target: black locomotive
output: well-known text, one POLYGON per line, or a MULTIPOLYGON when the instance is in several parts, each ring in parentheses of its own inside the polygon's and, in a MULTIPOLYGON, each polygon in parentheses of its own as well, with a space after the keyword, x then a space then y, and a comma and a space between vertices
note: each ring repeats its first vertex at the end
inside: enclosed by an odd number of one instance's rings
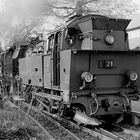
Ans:
POLYGON ((126 28, 130 21, 126 19, 113 19, 99 15, 87 15, 85 16, 76 16, 68 20, 66 24, 54 30, 48 34, 48 42, 47 44, 42 40, 33 41, 29 42, 24 45, 22 44, 18 47, 9 49, 8 52, 2 54, 2 70, 4 81, 8 81, 12 78, 10 83, 6 82, 8 88, 8 92, 10 92, 11 85, 13 86, 17 85, 11 82, 16 80, 19 76, 22 92, 20 94, 24 93, 24 98, 26 95, 27 101, 31 97, 30 93, 37 99, 37 98, 41 99, 46 106, 46 109, 51 112, 70 116, 69 112, 78 110, 84 113, 88 116, 93 116, 99 118, 113 118, 116 120, 122 118, 124 113, 131 111, 131 107, 130 100, 139 100, 140 76, 140 51, 133 51, 129 49, 128 40, 126 30, 126 28), (7 70, 8 66, 10 70, 9 73, 7 70), (10 78, 6 78, 8 74, 10 78), (33 92, 26 92, 30 90, 33 92), (18 48, 20 51, 16 51, 18 48))

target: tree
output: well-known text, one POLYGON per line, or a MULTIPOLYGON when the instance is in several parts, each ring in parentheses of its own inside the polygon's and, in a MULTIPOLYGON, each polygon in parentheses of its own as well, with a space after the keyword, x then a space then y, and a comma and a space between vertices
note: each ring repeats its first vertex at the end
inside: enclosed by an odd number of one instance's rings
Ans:
POLYGON ((0 11, 0 39, 4 47, 7 45, 8 45, 17 40, 21 40, 24 39, 28 40, 30 36, 30 35, 37 34, 39 27, 42 26, 43 23, 44 13, 46 17, 50 12, 49 8, 46 8, 45 6, 45 11, 43 8, 45 3, 47 5, 48 2, 50 4, 54 1, 52 0, 23 0, 25 1, 19 0, 3 0, 3 9, 4 10, 0 11))
POLYGON ((68 18, 75 15, 98 14, 106 15, 106 16, 118 18, 126 18, 130 17, 136 12, 137 8, 137 6, 132 3, 131 0, 77 0, 24 0, 26 1, 18 0, 3 0, 5 4, 5 11, 4 9, 2 13, 0 13, 0 37, 2 44, 8 45, 12 43, 17 40, 24 40, 22 39, 28 40, 32 34, 33 35, 38 34, 38 32, 42 31, 47 32, 54 27, 61 24, 62 23, 68 18))
POLYGON ((131 16, 136 12, 137 8, 137 6, 130 0, 122 0, 124 1, 118 0, 58 0, 52 5, 50 5, 52 11, 57 17, 66 18, 72 16, 76 14, 100 14, 105 15, 110 17, 121 18, 126 18, 131 16))

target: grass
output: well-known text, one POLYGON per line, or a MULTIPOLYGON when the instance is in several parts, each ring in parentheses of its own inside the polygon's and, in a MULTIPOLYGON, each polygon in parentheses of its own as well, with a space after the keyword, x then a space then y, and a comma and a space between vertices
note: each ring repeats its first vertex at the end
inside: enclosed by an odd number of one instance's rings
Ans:
POLYGON ((13 108, 7 106, 2 109, 0 109, 0 140, 41 140, 40 133, 38 129, 29 119, 30 118, 24 117, 24 115, 23 114, 19 114, 17 110, 13 108), (30 122, 32 123, 29 123, 30 122))

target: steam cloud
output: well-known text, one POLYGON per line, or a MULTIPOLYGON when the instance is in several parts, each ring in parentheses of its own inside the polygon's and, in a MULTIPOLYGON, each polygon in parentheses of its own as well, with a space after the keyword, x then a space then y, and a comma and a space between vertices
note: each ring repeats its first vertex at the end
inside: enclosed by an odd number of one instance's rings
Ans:
POLYGON ((42 16, 44 12, 48 11, 47 6, 50 3, 54 2, 54 0, 21 0, 0 0, 0 41, 3 42, 5 34, 14 28, 15 28, 21 25, 26 20, 28 20, 28 18, 32 18, 32 19, 36 18, 36 19, 42 16))

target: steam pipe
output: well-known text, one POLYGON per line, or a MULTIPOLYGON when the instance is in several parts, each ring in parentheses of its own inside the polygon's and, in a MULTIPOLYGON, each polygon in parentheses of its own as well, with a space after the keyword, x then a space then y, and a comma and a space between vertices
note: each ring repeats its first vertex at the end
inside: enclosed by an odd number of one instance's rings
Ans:
POLYGON ((90 109, 91 111, 90 116, 95 115, 97 112, 99 108, 99 103, 96 97, 94 99, 97 105, 97 106, 94 112, 92 112, 92 108, 90 103, 90 109))

